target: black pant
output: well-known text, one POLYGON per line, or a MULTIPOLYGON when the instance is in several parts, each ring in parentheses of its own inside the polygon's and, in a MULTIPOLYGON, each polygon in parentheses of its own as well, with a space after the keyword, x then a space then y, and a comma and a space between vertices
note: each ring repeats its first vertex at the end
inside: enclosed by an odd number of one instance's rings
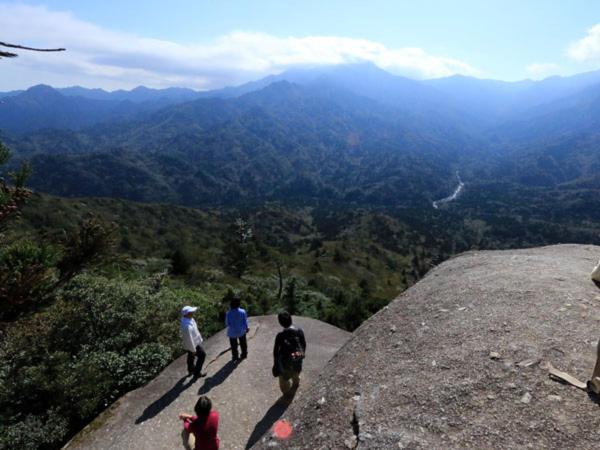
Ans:
POLYGON ((231 347, 232 355, 232 359, 238 359, 239 355, 238 354, 238 341, 239 339, 239 344, 241 348, 241 357, 246 359, 247 355, 247 343, 246 334, 238 338, 229 338, 231 347))
POLYGON ((196 376, 200 376, 202 367, 206 357, 206 353, 201 345, 197 345, 196 348, 196 353, 188 351, 187 354, 187 361, 188 373, 192 373, 196 376), (194 360, 196 356, 197 358, 196 363, 194 367, 194 360))

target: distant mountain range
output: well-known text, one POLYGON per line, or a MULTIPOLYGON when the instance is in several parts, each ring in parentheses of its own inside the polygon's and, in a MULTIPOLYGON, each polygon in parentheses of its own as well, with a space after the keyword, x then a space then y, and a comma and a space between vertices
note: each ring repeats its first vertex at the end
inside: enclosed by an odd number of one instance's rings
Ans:
MULTIPOLYGON (((140 103, 152 101, 162 100, 178 102, 191 100, 201 97, 202 93, 191 89, 183 88, 177 88, 155 89, 139 86, 131 90, 122 90, 108 91, 96 88, 92 89, 76 86, 62 88, 51 88, 64 96, 73 97, 80 97, 95 100, 118 101, 130 101, 136 103, 140 103)), ((6 92, 0 92, 0 98, 13 97, 38 88, 45 87, 50 88, 50 86, 42 85, 38 85, 26 90, 18 90, 6 92)))
POLYGON ((0 123, 3 130, 20 133, 49 128, 77 130, 97 123, 142 117, 146 113, 157 110, 163 107, 199 98, 200 94, 192 90, 176 88, 158 90, 139 87, 129 91, 119 91, 109 92, 99 89, 90 89, 75 87, 57 89, 44 85, 38 85, 23 91, 15 91, 0 94, 0 123))
POLYGON ((342 89, 396 107, 420 112, 449 111, 490 122, 512 119, 516 115, 527 114, 539 107, 581 95, 600 86, 600 71, 590 72, 568 77, 552 77, 539 81, 528 80, 513 82, 481 79, 459 75, 431 80, 415 80, 391 74, 369 63, 296 69, 238 86, 203 92, 185 88, 152 89, 140 86, 131 90, 106 91, 102 89, 90 89, 77 86, 62 88, 39 85, 27 89, 0 93, 0 130, 21 132, 45 128, 65 128, 76 129, 104 121, 119 120, 159 109, 166 106, 207 98, 234 98, 262 89, 276 82, 285 81, 303 86, 342 89), (67 116, 52 117, 57 110, 64 112, 67 116), (24 114, 33 115, 36 120, 24 119, 24 114), (69 115, 80 116, 79 120, 69 119, 69 115), (89 117, 81 117, 82 112, 89 117))
POLYGON ((472 190, 468 184, 504 182, 527 189, 600 189, 600 153, 597 149, 600 114, 600 71, 565 78, 555 77, 540 81, 503 82, 459 76, 421 81, 392 75, 369 63, 343 66, 297 69, 240 86, 205 92, 177 89, 154 90, 140 87, 130 91, 107 92, 99 89, 34 87, 22 92, 4 93, 0 100, 0 125, 4 138, 21 158, 31 159, 35 171, 31 183, 35 188, 59 195, 122 197, 135 200, 172 202, 195 206, 236 204, 272 200, 425 208, 433 200, 452 193, 458 169, 467 185, 465 201, 472 190))

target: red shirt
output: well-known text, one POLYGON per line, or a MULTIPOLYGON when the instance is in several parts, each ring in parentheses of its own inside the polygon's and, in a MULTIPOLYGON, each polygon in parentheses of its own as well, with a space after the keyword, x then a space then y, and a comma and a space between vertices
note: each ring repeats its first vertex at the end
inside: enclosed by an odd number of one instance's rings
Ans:
POLYGON ((194 450, 218 450, 220 442, 217 435, 219 416, 218 411, 211 411, 205 421, 198 420, 196 416, 192 417, 192 419, 184 421, 184 428, 195 436, 195 443, 194 450))

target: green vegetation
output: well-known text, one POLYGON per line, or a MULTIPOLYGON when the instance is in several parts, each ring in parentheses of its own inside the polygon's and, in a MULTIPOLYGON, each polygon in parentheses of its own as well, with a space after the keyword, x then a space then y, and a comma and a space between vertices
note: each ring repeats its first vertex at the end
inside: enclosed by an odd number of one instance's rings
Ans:
POLYGON ((255 210, 204 211, 158 204, 139 204, 113 199, 66 199, 34 194, 5 232, 4 239, 11 242, 12 259, 44 267, 44 277, 36 278, 36 290, 27 295, 3 326, 1 382, 3 421, 10 425, 2 438, 8 447, 31 448, 58 445, 123 393, 148 381, 181 352, 177 328, 178 310, 188 302, 199 306, 202 312, 199 318, 202 330, 207 336, 222 328, 222 318, 231 295, 239 295, 251 315, 272 313, 283 307, 351 330, 426 273, 433 263, 438 263, 457 252, 473 248, 503 248, 557 242, 566 236, 570 241, 595 242, 594 223, 555 225, 541 219, 559 206, 549 203, 538 211, 533 207, 530 217, 511 218, 510 211, 500 207, 496 215, 486 215, 474 207, 487 202, 468 190, 458 203, 447 205, 443 211, 390 211, 305 208, 290 209, 274 203, 255 210), (86 239, 64 239, 80 231, 92 215, 111 232, 112 253, 59 286, 61 255, 70 254, 69 246, 86 239), (35 435, 26 432, 32 424, 46 431, 35 435))
POLYGON ((412 259, 370 238, 372 230, 385 222, 396 250, 407 247, 412 236, 401 223, 391 218, 366 211, 328 211, 304 208, 291 211, 275 203, 253 211, 207 211, 156 204, 148 205, 110 199, 64 199, 30 193, 21 186, 4 184, 3 205, 19 205, 5 218, 0 255, 1 276, 0 419, 4 425, 0 434, 0 448, 56 448, 122 394, 149 381, 182 351, 178 333, 178 313, 183 304, 194 304, 200 307, 199 323, 206 336, 221 329, 229 297, 238 294, 251 315, 270 314, 285 306, 300 314, 316 317, 351 330, 414 281, 418 275, 412 259))

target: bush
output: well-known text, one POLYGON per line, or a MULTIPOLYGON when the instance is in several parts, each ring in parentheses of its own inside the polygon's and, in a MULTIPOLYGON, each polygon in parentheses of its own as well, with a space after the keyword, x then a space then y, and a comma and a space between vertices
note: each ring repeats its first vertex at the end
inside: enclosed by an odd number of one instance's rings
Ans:
POLYGON ((55 448, 68 434, 82 426, 122 394, 151 380, 177 355, 182 353, 178 327, 179 310, 188 303, 198 306, 202 312, 197 319, 205 337, 223 328, 218 318, 220 305, 209 300, 208 296, 192 290, 163 288, 157 290, 149 280, 108 279, 90 275, 79 275, 64 289, 59 299, 42 312, 15 322, 7 327, 4 341, 0 341, 0 421, 3 425, 0 438, 5 448, 55 448))
POLYGON ((0 449, 5 449, 36 450, 41 448, 54 447, 61 443, 64 439, 68 432, 68 421, 63 417, 54 409, 49 409, 48 414, 39 416, 29 414, 24 416, 22 420, 6 427, 0 433, 0 449))
POLYGON ((145 384, 154 378, 159 371, 161 370, 171 361, 172 353, 171 349, 161 344, 155 343, 148 343, 138 346, 130 351, 125 359, 124 370, 124 377, 120 379, 119 386, 125 389, 130 389, 145 384))

